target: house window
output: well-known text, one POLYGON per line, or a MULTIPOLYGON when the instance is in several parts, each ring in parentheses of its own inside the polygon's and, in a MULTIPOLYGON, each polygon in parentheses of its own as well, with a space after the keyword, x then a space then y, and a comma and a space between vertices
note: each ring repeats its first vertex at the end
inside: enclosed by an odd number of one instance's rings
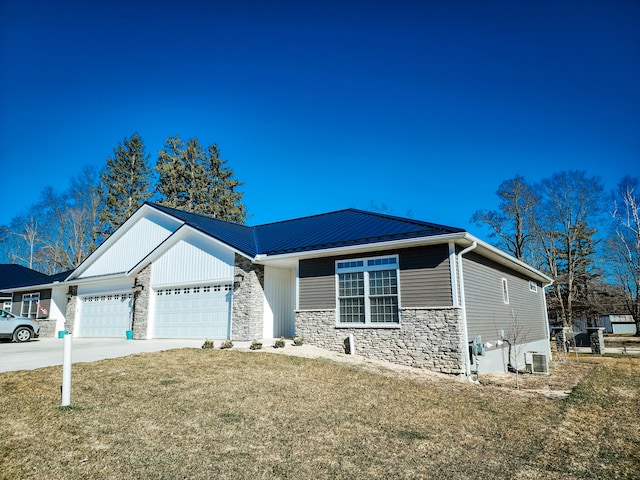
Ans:
POLYGON ((502 285, 503 301, 505 304, 509 304, 509 296, 507 279, 506 278, 502 278, 502 285))
POLYGON ((361 324, 368 325, 391 324, 399 324, 398 271, 398 260, 397 256, 344 261, 336 261, 337 285, 338 296, 337 301, 339 314, 338 319, 339 324, 361 324))
POLYGON ((38 308, 38 304, 40 300, 40 293, 31 293, 29 294, 22 294, 21 316, 28 317, 37 317, 38 308))
POLYGON ((537 283, 533 281, 529 281, 529 290, 534 293, 537 293, 538 289, 537 283))
POLYGON ((12 308, 12 301, 8 300, 10 301, 4 301, 3 308, 5 311, 10 312, 11 312, 12 308))

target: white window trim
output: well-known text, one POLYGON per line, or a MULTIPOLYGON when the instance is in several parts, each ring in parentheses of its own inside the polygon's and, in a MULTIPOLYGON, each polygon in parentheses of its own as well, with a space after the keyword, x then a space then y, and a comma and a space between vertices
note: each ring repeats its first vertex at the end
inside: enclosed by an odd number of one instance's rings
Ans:
POLYGON ((529 283, 529 290, 534 293, 536 293, 538 292, 538 288, 537 283, 532 280, 530 280, 529 283))
POLYGON ((401 325, 400 282, 399 255, 388 255, 336 260, 335 265, 336 318, 336 327, 341 328, 396 328, 401 325), (370 322, 371 315, 369 275, 368 273, 372 271, 382 271, 385 270, 396 270, 397 291, 396 294, 398 309, 398 322, 370 322), (340 322, 339 274, 363 272, 364 277, 365 323, 356 323, 340 322), (369 261, 381 260, 379 259, 394 259, 395 263, 390 264, 372 265, 368 265, 369 261), (355 263, 362 262, 361 266, 358 265, 345 267, 346 266, 339 267, 339 263, 347 263, 345 262, 355 263))
POLYGON ((502 278, 502 292, 503 300, 504 304, 509 304, 509 297, 508 282, 507 278, 502 278))
POLYGON ((30 318, 32 314, 36 314, 34 318, 38 319, 38 303, 40 303, 40 292, 33 292, 31 293, 27 293, 22 295, 21 305, 20 310, 20 315, 30 318), (29 310, 25 315, 24 311, 25 301, 29 301, 29 310))

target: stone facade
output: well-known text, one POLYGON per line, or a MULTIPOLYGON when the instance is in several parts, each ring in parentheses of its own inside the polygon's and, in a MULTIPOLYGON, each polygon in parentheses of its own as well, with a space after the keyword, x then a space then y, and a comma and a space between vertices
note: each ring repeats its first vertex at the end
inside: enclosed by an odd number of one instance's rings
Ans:
POLYGON ((465 374, 465 363, 461 308, 455 307, 444 307, 440 308, 408 308, 401 311, 402 325, 389 327, 341 327, 336 325, 336 311, 332 309, 328 310, 308 310, 296 312, 296 334, 304 337, 306 343, 334 351, 345 352, 345 341, 351 333, 354 338, 355 353, 373 359, 386 361, 456 375, 465 374))
POLYGON ((604 333, 604 328, 600 327, 590 327, 586 329, 588 331, 591 350, 592 353, 597 354, 605 354, 604 333))
POLYGON ((64 329, 70 333, 74 333, 75 318, 78 301, 77 291, 78 291, 77 286, 70 286, 67 294, 69 298, 66 309, 66 314, 65 318, 64 329))
POLYGON ((555 336, 556 342, 556 351, 560 353, 565 353, 569 351, 571 328, 569 327, 555 327, 551 330, 555 336))
POLYGON ((39 334, 39 338, 51 338, 55 337, 56 319, 38 319, 37 321, 40 327, 39 334))
POLYGON ((148 321, 148 314, 151 290, 150 286, 151 270, 151 264, 148 264, 137 276, 134 283, 134 302, 132 324, 132 329, 134 333, 134 339, 143 339, 147 337, 148 321))
POLYGON ((232 328, 231 339, 241 341, 249 341, 263 337, 264 294, 264 266, 254 264, 243 256, 235 255, 234 277, 236 280, 233 293, 232 328))

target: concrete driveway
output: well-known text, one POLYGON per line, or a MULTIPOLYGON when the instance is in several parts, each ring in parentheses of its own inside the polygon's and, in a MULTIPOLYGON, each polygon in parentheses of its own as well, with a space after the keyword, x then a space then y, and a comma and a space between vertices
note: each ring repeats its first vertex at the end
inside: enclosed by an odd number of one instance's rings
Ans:
MULTIPOLYGON (((139 353, 160 351, 179 348, 201 348, 203 340, 156 339, 148 340, 130 340, 115 338, 72 338, 72 363, 91 362, 111 358, 122 357, 139 353)), ((0 343, 0 372, 23 370, 29 370, 51 366, 62 365, 63 359, 63 340, 55 338, 43 338, 24 343, 0 343)))

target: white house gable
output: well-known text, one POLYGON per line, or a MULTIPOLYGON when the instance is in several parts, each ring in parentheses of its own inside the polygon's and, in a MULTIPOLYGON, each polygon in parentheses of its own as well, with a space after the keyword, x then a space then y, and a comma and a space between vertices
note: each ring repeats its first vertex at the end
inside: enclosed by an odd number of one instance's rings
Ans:
POLYGON ((153 263, 151 279, 151 283, 154 287, 185 284, 194 284, 213 281, 232 281, 234 272, 234 252, 230 249, 219 243, 194 232, 189 232, 181 238, 159 258, 153 263))
POLYGON ((169 221, 166 216, 158 212, 150 211, 136 221, 122 232, 117 231, 112 238, 108 249, 99 248, 88 260, 89 264, 85 267, 84 265, 80 267, 80 273, 77 278, 84 278, 126 272, 130 270, 171 235, 181 224, 173 220, 169 221), (96 258, 92 258, 95 254, 96 258))

